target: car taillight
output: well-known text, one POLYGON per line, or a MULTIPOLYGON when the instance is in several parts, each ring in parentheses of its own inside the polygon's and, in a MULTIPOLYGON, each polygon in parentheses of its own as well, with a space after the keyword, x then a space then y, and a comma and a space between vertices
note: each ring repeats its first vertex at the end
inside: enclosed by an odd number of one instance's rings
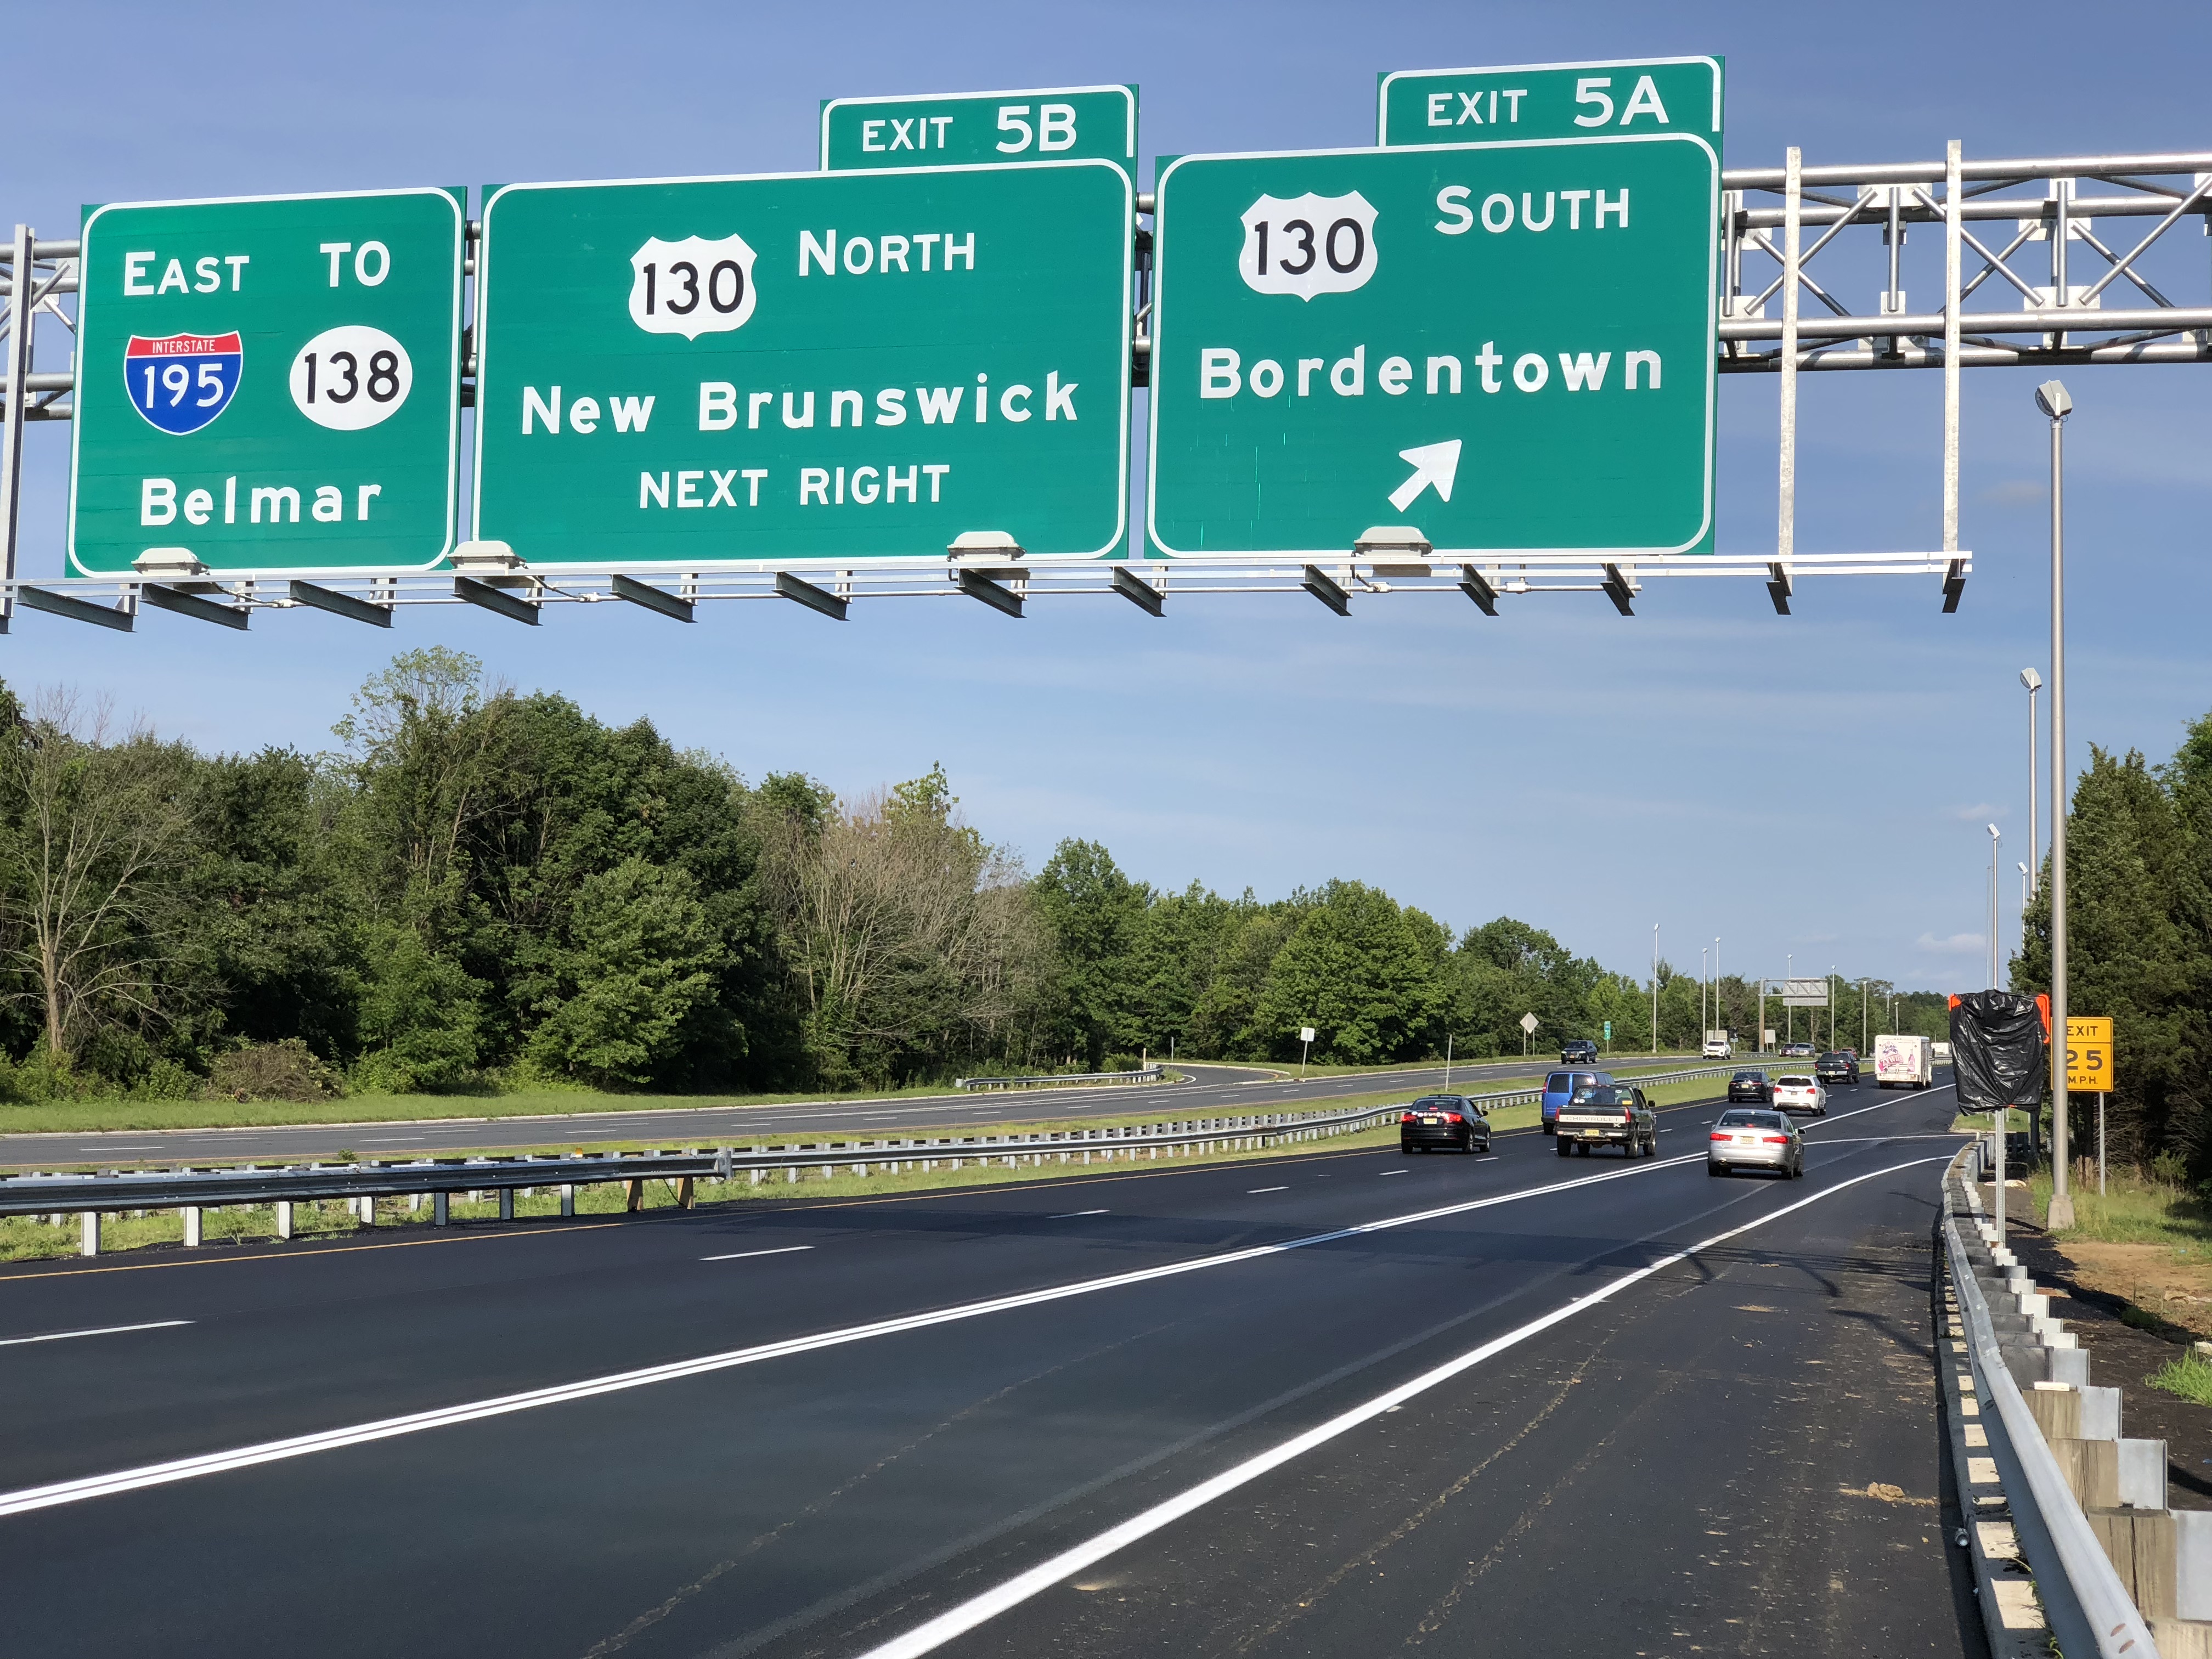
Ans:
POLYGON ((1765 1144, 1775 1145, 1788 1145, 1788 1137, 1782 1135, 1768 1134, 1761 1137, 1762 1141, 1765 1144))
POLYGON ((1444 1121, 1452 1123, 1459 1123, 1464 1121, 1462 1115, 1456 1112, 1444 1113, 1444 1121))
POLYGON ((1715 1131, 1709 1137, 1710 1140, 1717 1142, 1729 1141, 1733 1139, 1732 1135, 1725 1132, 1715 1131))
POLYGON ((1632 1124, 1634 1118, 1633 1109, 1624 1109, 1624 1122, 1632 1124))

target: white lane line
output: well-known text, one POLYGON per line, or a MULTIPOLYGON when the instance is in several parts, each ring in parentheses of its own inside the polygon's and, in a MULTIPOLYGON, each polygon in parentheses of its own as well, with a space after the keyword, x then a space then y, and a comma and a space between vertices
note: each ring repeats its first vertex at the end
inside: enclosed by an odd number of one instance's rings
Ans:
POLYGON ((179 1319, 105 1328, 97 1328, 3 1339, 0 1339, 0 1346, 27 1345, 81 1338, 187 1326, 195 1322, 179 1319))
POLYGON ((1380 1176, 1404 1176, 1411 1173, 1409 1170, 1397 1169, 1378 1172, 1380 1176))
POLYGON ((1046 1218, 1075 1218, 1107 1214, 1111 1212, 1106 1208, 1097 1208, 1079 1212, 1060 1213, 1050 1216, 1046 1218))
POLYGON ((1294 1239, 915 1314, 674 1362, 106 1474, 0 1493, 0 1516, 15 1515, 500 1416, 725 1370, 762 1362, 1286 1254, 1292 1251, 1613 1181, 1635 1177, 1704 1158, 1698 1153, 1401 1214, 1294 1239))
POLYGON ((860 1659, 917 1659, 939 1647, 1194 1511, 1505 1351, 1610 1298, 1623 1290, 1725 1242, 1864 1182, 1945 1158, 1916 1159, 1844 1182, 1651 1263, 1422 1374, 1179 1494, 864 1653, 860 1659))
POLYGON ((816 1247, 809 1245, 775 1248, 707 1256, 700 1259, 702 1262, 713 1262, 772 1255, 810 1250, 816 1247))
POLYGON ((1500 1155, 1490 1154, 1478 1158, 1475 1161, 1480 1162, 1488 1161, 1498 1161, 1500 1155))
POLYGON ((1280 1192, 1289 1190, 1285 1184, 1248 1190, 1248 1195, 1280 1192))

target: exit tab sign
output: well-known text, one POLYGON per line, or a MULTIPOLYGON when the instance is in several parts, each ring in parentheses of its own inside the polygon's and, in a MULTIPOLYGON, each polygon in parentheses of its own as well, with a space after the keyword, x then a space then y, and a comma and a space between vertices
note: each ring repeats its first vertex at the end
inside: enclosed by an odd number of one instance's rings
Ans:
POLYGON ((1387 73, 1378 79, 1378 143, 1385 146, 1598 137, 1628 133, 1684 132, 1706 138, 1718 149, 1723 130, 1723 60, 1711 56, 1387 73))
POLYGON ((988 93, 825 100, 821 111, 821 168, 828 171, 1077 160, 1108 160, 1134 180, 1138 135, 1138 92, 1133 85, 1112 85, 988 93))

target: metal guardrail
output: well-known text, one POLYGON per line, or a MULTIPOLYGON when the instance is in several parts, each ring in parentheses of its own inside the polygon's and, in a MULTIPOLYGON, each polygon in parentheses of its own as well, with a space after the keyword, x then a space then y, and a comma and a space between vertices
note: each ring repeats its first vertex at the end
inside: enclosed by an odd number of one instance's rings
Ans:
POLYGON ((1157 1064, 1146 1067, 1119 1072, 1084 1074, 1065 1074, 1005 1078, 956 1078, 954 1086, 960 1090, 1024 1089, 1076 1085, 1150 1083, 1164 1080, 1164 1066, 1157 1064))
MULTIPOLYGON (((2004 1354, 1980 1279, 1980 1261, 1990 1253, 1977 1226, 1978 1253, 1960 1231, 1960 1210, 1978 1211, 1978 1198, 1965 1182, 1962 1166, 1980 1154, 1977 1142, 1964 1148, 1946 1172, 1941 1231, 1960 1315, 1975 1395, 1995 1410, 1996 1434, 1984 1415, 1980 1419, 1996 1464, 2021 1554, 2034 1572, 2037 1594, 2050 1631, 2028 1634, 2028 1647, 2041 1652, 2052 1637, 2066 1653, 2093 1652, 2107 1659, 2155 1659, 2158 1651, 2149 1628, 2091 1528, 2026 1401, 2004 1354), (1954 1182, 1965 1188, 1959 1198, 1953 1194, 1954 1182)), ((1991 1577, 1980 1534, 1972 1468, 1959 1472, 1978 1577, 1991 1577)), ((1984 1606, 1994 1653, 2020 1632, 2003 1631, 1995 1607, 1984 1606)))
MULTIPOLYGON (((604 1154, 531 1155, 58 1175, 0 1175, 0 1216, 82 1217, 85 1255, 98 1253, 97 1217, 125 1211, 179 1209, 186 1214, 186 1243, 198 1243, 199 1212, 217 1206, 276 1205, 279 1237, 289 1237, 289 1206, 301 1202, 423 1194, 435 1198, 434 1224, 447 1224, 451 1194, 486 1190, 501 1194, 500 1218, 512 1219, 514 1192, 550 1188, 560 1191, 562 1215, 573 1214, 577 1186, 626 1182, 632 1208, 641 1207, 646 1181, 678 1182, 679 1204, 690 1205, 698 1179, 726 1182, 746 1171, 756 1184, 775 1170, 848 1168, 865 1177, 872 1169, 1003 1162, 1111 1158, 1190 1146, 1266 1145, 1353 1133, 1403 1112, 1405 1101, 1334 1111, 1242 1114, 1152 1125, 1074 1129, 1030 1135, 973 1136, 604 1154)), ((1638 1083, 1659 1084, 1721 1076, 1735 1068, 1720 1066, 1637 1076, 1638 1083)), ((1543 1091, 1532 1088, 1468 1097, 1485 1109, 1534 1103, 1543 1091)))

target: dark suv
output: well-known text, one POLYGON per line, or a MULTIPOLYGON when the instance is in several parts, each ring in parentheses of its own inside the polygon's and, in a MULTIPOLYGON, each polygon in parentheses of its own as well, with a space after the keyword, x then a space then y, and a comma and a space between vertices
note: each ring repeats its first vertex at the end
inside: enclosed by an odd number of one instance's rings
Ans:
POLYGON ((1729 1104, 1750 1103, 1770 1104, 1772 1097, 1772 1085, 1765 1071, 1759 1068, 1746 1068, 1736 1072, 1729 1080, 1727 1097, 1729 1104))
POLYGON ((1491 1126, 1473 1101, 1463 1096, 1432 1095, 1413 1101, 1403 1111, 1401 1124, 1401 1152, 1408 1153, 1441 1148, 1468 1153, 1487 1152, 1491 1150, 1491 1126))
POLYGON ((1856 1055, 1846 1050, 1821 1054, 1815 1061, 1814 1073, 1823 1084, 1846 1083, 1856 1085, 1861 1081, 1859 1066, 1856 1055))
POLYGON ((1595 1066, 1601 1058, 1597 1043, 1592 1040, 1578 1039, 1564 1042, 1560 1052, 1560 1063, 1566 1065, 1583 1064, 1595 1066))

